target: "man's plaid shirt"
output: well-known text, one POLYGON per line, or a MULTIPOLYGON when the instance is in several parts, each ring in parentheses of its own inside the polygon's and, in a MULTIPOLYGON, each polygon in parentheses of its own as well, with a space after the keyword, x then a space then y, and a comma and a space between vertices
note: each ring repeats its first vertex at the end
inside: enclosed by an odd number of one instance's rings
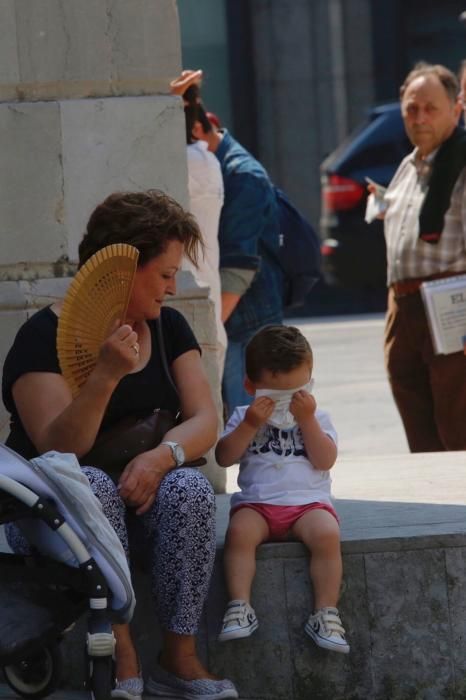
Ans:
POLYGON ((387 276, 388 284, 398 281, 414 278, 422 278, 449 271, 453 274, 466 271, 466 167, 461 173, 453 189, 450 206, 445 215, 443 231, 438 244, 430 244, 419 239, 419 215, 426 192, 432 161, 435 156, 436 150, 421 162, 417 157, 416 148, 400 165, 385 194, 385 199, 388 206, 385 217, 385 235, 387 246, 388 271, 387 276))

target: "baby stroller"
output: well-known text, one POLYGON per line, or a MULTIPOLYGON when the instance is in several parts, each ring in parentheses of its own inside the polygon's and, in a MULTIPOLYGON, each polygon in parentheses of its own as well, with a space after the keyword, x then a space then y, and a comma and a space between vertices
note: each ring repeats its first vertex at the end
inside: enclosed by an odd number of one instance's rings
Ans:
POLYGON ((31 545, 33 554, 24 556, 0 552, 0 664, 5 680, 16 693, 26 698, 39 698, 47 696, 59 686, 61 675, 61 658, 59 642, 68 628, 88 610, 88 631, 85 651, 88 673, 88 687, 95 700, 110 700, 113 680, 114 639, 111 628, 111 622, 128 622, 132 616, 135 600, 125 554, 115 533, 103 514, 98 500, 94 497, 74 455, 50 452, 29 462, 5 446, 0 443, 0 523, 16 522, 31 545))

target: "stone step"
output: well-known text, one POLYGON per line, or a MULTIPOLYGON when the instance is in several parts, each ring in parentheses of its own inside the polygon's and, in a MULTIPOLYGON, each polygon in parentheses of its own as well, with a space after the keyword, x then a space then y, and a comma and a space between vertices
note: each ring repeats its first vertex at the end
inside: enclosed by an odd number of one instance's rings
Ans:
MULTIPOLYGON (((341 519, 344 580, 340 609, 351 650, 348 656, 322 651, 304 633, 303 626, 312 607, 312 594, 308 574, 308 554, 301 544, 294 542, 264 544, 257 551, 257 570, 252 599, 260 624, 258 631, 249 639, 219 644, 216 640, 227 599, 222 570, 223 540, 228 518, 229 495, 217 496, 217 559, 199 639, 200 652, 213 671, 234 680, 244 700, 356 700, 459 699, 466 696, 466 656, 465 652, 466 624, 466 452, 416 455, 365 456, 340 459, 333 471, 336 506, 341 519)), ((159 631, 153 615, 147 578, 138 573, 135 580, 138 602, 134 628, 144 670, 148 676, 159 646, 159 631)), ((79 688, 83 676, 81 648, 85 626, 82 620, 64 643, 69 687, 79 688)))

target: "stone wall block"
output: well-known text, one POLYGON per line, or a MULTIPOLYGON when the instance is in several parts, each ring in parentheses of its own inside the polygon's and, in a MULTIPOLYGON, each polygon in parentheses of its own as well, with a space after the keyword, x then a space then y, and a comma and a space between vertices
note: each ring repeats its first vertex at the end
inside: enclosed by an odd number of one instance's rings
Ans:
POLYGON ((51 279, 23 280, 18 281, 19 288, 26 308, 32 309, 31 314, 44 306, 50 305, 63 298, 72 280, 72 277, 57 277, 51 279))
POLYGON ((257 560, 257 569, 252 592, 252 603, 259 621, 259 629, 249 638, 236 640, 232 642, 220 643, 216 641, 228 598, 219 554, 211 584, 211 594, 207 605, 209 654, 214 672, 224 675, 231 679, 237 687, 240 697, 251 698, 267 698, 267 700, 289 700, 292 696, 292 661, 288 641, 288 634, 285 583, 282 561, 270 559, 257 560), (274 604, 271 611, 271 600, 274 604), (247 664, 243 663, 247 657, 247 664))
POLYGON ((400 700, 415 690, 422 691, 421 697, 426 700, 434 700, 440 697, 442 689, 453 681, 447 591, 445 577, 445 557, 443 549, 377 553, 365 555, 369 610, 371 627, 374 682, 375 691, 384 699, 400 700), (430 661, 436 659, 435 665, 430 661))
MULTIPOLYGON (((3 367, 6 356, 11 344, 11 340, 16 334, 21 325, 27 320, 27 311, 20 309, 16 309, 12 311, 4 311, 0 310, 0 326, 2 331, 0 337, 0 367, 3 367)), ((9 416, 2 402, 0 402, 0 440, 4 441, 8 435, 9 429, 9 416)), ((4 289, 3 285, 0 285, 0 295, 3 294, 4 289)))
POLYGON ((323 160, 341 141, 360 120, 362 113, 373 103, 373 66, 370 25, 371 17, 371 0, 355 0, 349 3, 342 0, 281 0, 255 0, 250 7, 253 38, 253 53, 258 133, 258 158, 267 167, 273 180, 283 187, 300 208, 317 225, 320 212, 319 166, 323 160))
POLYGON ((313 607, 313 596, 309 578, 309 558, 306 556, 285 561, 286 596, 291 652, 294 665, 294 699, 305 700, 310 697, 320 700, 325 700, 330 697, 336 700, 347 700, 352 697, 371 698, 370 669, 370 659, 367 654, 369 643, 369 626, 365 580, 364 560, 362 555, 351 555, 344 558, 344 581, 341 599, 338 605, 351 649, 350 655, 330 653, 317 647, 304 631, 304 625, 313 607))
MULTIPOLYGON (((219 419, 219 432, 224 428, 221 421, 223 412, 219 371, 216 346, 213 341, 216 337, 216 325, 213 302, 208 297, 208 286, 197 287, 192 274, 186 271, 180 271, 177 276, 180 280, 178 287, 178 296, 169 300, 168 304, 183 314, 193 331, 202 349, 202 361, 209 383, 219 419)), ((207 464, 202 470, 211 483, 216 493, 224 493, 226 484, 226 470, 218 466, 215 458, 214 447, 206 454, 207 464)))
POLYGON ((35 104, 0 104, 0 133, 4 135, 1 148, 0 189, 0 239, 2 243, 2 265, 33 260, 37 262, 59 259, 68 252, 63 213, 64 202, 61 142, 60 108, 56 102, 35 104))
POLYGON ((168 93, 170 80, 181 70, 181 53, 176 0, 87 0, 81 3, 74 0, 3 0, 0 16, 0 31, 7 39, 0 54, 8 68, 0 70, 0 100, 40 100, 168 93))
POLYGON ((155 75, 166 80, 168 93, 168 82, 181 71, 181 45, 178 24, 178 14, 175 0, 134 0, 130 3, 125 0, 106 0, 107 11, 110 27, 115 27, 111 35, 112 39, 113 67, 117 77, 121 81, 127 82, 133 79, 153 79, 155 75), (157 40, 153 40, 155 27, 164 28, 157 33, 157 40), (139 6, 135 12, 134 4, 139 6))
POLYGON ((19 79, 18 51, 16 29, 15 0, 3 0, 0 4, 0 29, 1 33, 0 50, 0 85, 3 83, 16 83, 19 79))
POLYGON ((466 576, 466 549, 462 547, 446 549, 445 552, 446 574, 450 613, 451 635, 451 651, 454 662, 455 672, 455 683, 458 689, 462 689, 466 693, 466 660, 464 651, 466 643, 466 601, 464 595, 466 576))
POLYGON ((36 0, 32 3, 28 0, 16 0, 16 9, 18 44, 18 58, 20 69, 20 82, 25 84, 38 83, 54 83, 59 81, 94 80, 108 80, 111 76, 111 44, 108 33, 107 0, 86 0, 86 2, 76 2, 72 0, 36 0))
POLYGON ((180 136, 184 128, 184 115, 180 99, 170 96, 131 98, 111 98, 99 100, 70 100, 61 103, 63 163, 65 202, 65 215, 69 239, 68 253, 71 259, 76 259, 78 246, 90 214, 96 205, 112 192, 124 190, 145 190, 151 188, 160 188, 183 204, 187 203, 186 151, 184 140, 180 136))

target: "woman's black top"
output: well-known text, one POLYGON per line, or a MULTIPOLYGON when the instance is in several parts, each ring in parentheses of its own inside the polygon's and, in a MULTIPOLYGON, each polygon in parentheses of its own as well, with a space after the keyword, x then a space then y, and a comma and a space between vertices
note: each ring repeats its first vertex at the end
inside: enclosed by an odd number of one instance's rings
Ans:
MULTIPOLYGON (((28 459, 38 455, 37 451, 24 430, 12 396, 12 387, 21 376, 29 372, 42 372, 61 373, 57 357, 56 342, 58 319, 50 307, 46 307, 35 314, 20 328, 4 362, 2 381, 2 395, 4 404, 11 415, 10 422, 10 433, 5 444, 28 459)), ((179 410, 178 398, 163 368, 156 331, 155 321, 148 321, 151 334, 152 351, 151 356, 146 366, 138 372, 127 375, 121 380, 112 395, 105 413, 100 430, 106 429, 125 416, 147 415, 156 408, 169 409, 175 414, 179 410)), ((161 316, 165 350, 169 368, 177 357, 192 349, 200 349, 192 330, 183 316, 177 310, 163 306, 161 316)))

